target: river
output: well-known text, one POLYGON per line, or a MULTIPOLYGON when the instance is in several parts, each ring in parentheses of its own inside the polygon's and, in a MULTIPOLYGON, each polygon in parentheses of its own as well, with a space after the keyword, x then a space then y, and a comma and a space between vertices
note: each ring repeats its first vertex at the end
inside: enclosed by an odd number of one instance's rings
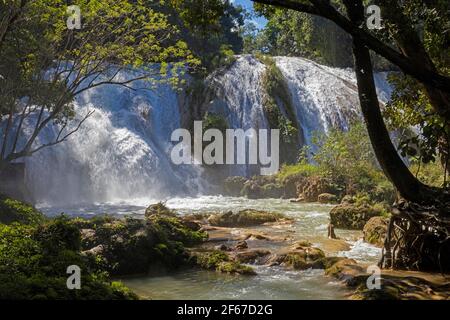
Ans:
MULTIPOLYGON (((152 299, 342 299, 346 299, 349 293, 345 287, 334 279, 324 275, 324 270, 291 271, 279 267, 253 266, 258 275, 249 277, 229 275, 195 269, 184 270, 168 274, 161 274, 120 279, 125 284, 142 297, 152 299)), ((251 208, 282 213, 294 219, 292 224, 275 228, 261 227, 253 229, 280 236, 288 237, 289 241, 308 240, 316 247, 321 248, 328 255, 349 257, 365 264, 375 264, 381 253, 380 249, 361 241, 362 231, 336 230, 336 234, 343 241, 327 240, 327 229, 329 214, 332 206, 313 203, 292 203, 287 200, 273 199, 252 200, 244 198, 213 196, 203 196, 194 198, 171 198, 166 201, 166 205, 181 214, 206 212, 210 213, 251 208)), ((56 215, 63 212, 71 216, 87 216, 107 213, 117 215, 128 214, 143 215, 146 207, 157 200, 141 199, 129 201, 105 203, 66 208, 41 205, 40 209, 49 215, 56 215)), ((249 248, 260 246, 260 242, 249 240, 249 248)), ((278 244, 275 242, 265 245, 275 249, 278 244)))

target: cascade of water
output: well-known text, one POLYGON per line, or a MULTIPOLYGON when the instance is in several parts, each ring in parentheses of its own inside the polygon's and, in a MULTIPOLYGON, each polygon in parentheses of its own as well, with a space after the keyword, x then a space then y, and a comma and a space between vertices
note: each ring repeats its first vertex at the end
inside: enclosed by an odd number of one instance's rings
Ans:
MULTIPOLYGON (((180 126, 179 97, 176 91, 167 85, 159 85, 154 89, 142 89, 134 91, 115 85, 105 85, 84 92, 75 100, 75 110, 80 117, 88 110, 96 111, 69 140, 54 147, 45 149, 37 153, 27 160, 27 181, 37 200, 51 203, 100 202, 143 197, 152 198, 160 198, 170 194, 197 194, 199 171, 196 167, 178 167, 173 165, 169 156, 171 147, 170 138, 171 132, 180 126)), ((48 127, 39 137, 38 144, 54 140, 57 133, 55 127, 48 127)), ((135 88, 149 87, 148 83, 134 83, 135 88)))

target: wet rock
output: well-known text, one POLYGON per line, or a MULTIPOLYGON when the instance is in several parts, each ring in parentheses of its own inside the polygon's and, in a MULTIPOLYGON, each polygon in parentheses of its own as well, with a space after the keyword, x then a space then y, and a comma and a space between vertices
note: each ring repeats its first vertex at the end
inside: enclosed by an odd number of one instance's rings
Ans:
POLYGON ((325 273, 330 276, 332 276, 340 280, 350 283, 354 280, 355 277, 365 272, 365 269, 356 262, 355 260, 341 257, 330 257, 332 258, 322 260, 324 263, 325 269, 325 273))
POLYGON ((194 231, 199 231, 202 227, 202 225, 200 223, 193 221, 182 219, 182 224, 187 228, 194 231))
POLYGON ((220 245, 219 245, 215 247, 215 250, 226 251, 232 251, 232 249, 224 244, 220 245))
POLYGON ((236 261, 231 258, 230 255, 222 251, 214 250, 216 251, 198 253, 194 254, 197 265, 204 269, 213 270, 220 272, 234 274, 251 275, 255 275, 256 273, 251 267, 243 265, 236 261))
POLYGON ((259 240, 270 241, 273 240, 269 237, 259 233, 249 233, 245 235, 245 240, 259 240))
POLYGON ((208 213, 193 213, 191 214, 183 215, 182 219, 186 221, 204 222, 206 222, 208 217, 212 214, 208 213))
POLYGON ((245 196, 250 199, 259 199, 263 198, 262 195, 261 186, 257 183, 253 181, 248 181, 244 184, 241 195, 245 196))
POLYGON ((325 204, 333 204, 338 203, 338 199, 336 195, 329 193, 323 193, 318 196, 318 202, 325 204))
POLYGON ((330 213, 330 219, 332 224, 337 228, 353 230, 362 230, 364 226, 372 217, 379 216, 383 213, 380 210, 368 205, 363 205, 359 206, 353 205, 341 204, 332 209, 330 213))
POLYGON ((302 249, 306 247, 311 247, 312 245, 312 243, 306 240, 302 240, 295 242, 292 247, 295 249, 302 249))
POLYGON ((268 264, 271 265, 279 265, 283 266, 297 270, 305 270, 311 268, 316 268, 318 269, 323 268, 323 263, 320 261, 326 257, 324 253, 320 248, 298 246, 294 245, 287 251, 278 253, 269 259, 268 264))
POLYGON ((374 217, 369 220, 364 227, 363 231, 364 235, 364 241, 380 247, 384 246, 384 240, 386 236, 389 219, 384 217, 378 216, 379 217, 374 217))
POLYGON ((317 202, 319 195, 327 193, 333 193, 333 188, 329 180, 321 177, 309 177, 304 180, 302 184, 298 185, 298 190, 299 198, 303 199, 307 202, 317 202))
POLYGON ((150 267, 158 265, 169 269, 188 263, 189 256, 185 246, 202 243, 207 237, 206 233, 188 228, 181 219, 158 214, 151 214, 146 220, 129 218, 123 219, 104 219, 100 221, 89 222, 91 229, 81 229, 81 243, 84 253, 104 261, 105 267, 110 274, 115 275, 146 274, 150 267))
POLYGON ((226 227, 244 227, 263 225, 264 223, 290 220, 281 214, 269 212, 250 209, 246 209, 248 210, 243 210, 236 213, 229 212, 216 214, 212 215, 208 218, 208 222, 213 226, 226 227))
POLYGON ((258 262, 263 258, 267 258, 271 253, 270 251, 266 250, 262 250, 254 249, 256 250, 252 250, 236 253, 236 258, 239 262, 243 263, 252 264, 264 264, 268 261, 264 261, 258 262))
POLYGON ((216 271, 218 271, 224 273, 232 274, 249 275, 256 275, 256 272, 250 266, 246 266, 233 261, 229 262, 223 262, 218 265, 216 269, 216 271))
POLYGON ((291 199, 290 202, 293 203, 301 203, 306 202, 306 199, 302 196, 298 197, 300 198, 295 199, 291 199))
POLYGON ((303 184, 306 178, 304 175, 300 174, 292 174, 294 175, 289 175, 283 179, 284 193, 283 197, 286 198, 293 198, 298 196, 298 192, 299 186, 303 184))
POLYGON ((246 241, 240 241, 236 244, 235 248, 238 250, 243 250, 248 248, 248 245, 246 241))
POLYGON ((156 216, 160 216, 175 217, 176 213, 168 208, 167 208, 165 204, 161 202, 148 206, 145 212, 145 217, 148 218, 155 215, 156 216))

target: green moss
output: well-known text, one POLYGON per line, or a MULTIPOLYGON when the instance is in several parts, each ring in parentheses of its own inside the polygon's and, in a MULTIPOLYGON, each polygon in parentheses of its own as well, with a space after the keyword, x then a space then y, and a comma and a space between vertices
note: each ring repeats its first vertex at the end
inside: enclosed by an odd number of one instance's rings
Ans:
POLYGON ((164 203, 160 202, 159 203, 153 204, 148 207, 145 212, 145 217, 148 218, 154 215, 159 216, 176 217, 176 213, 174 211, 169 209, 164 203))
POLYGON ((198 265, 202 268, 210 270, 215 270, 219 272, 234 274, 239 274, 252 275, 256 274, 254 270, 251 267, 243 265, 235 261, 232 261, 226 253, 222 251, 215 250, 215 251, 204 253, 198 253, 196 256, 197 265, 198 265))
POLYGON ((0 195, 0 223, 9 224, 15 222, 23 223, 28 224, 35 224, 45 221, 44 215, 29 204, 4 196, 0 195))
POLYGON ((228 262, 230 260, 229 256, 225 253, 221 251, 216 250, 216 251, 209 252, 204 254, 199 254, 197 257, 197 264, 203 268, 206 269, 214 269, 218 268, 219 265, 224 262, 228 262))
POLYGON ((203 130, 204 132, 209 129, 217 129, 221 131, 224 134, 229 127, 227 120, 223 117, 223 116, 212 113, 207 112, 204 116, 203 121, 203 130))
POLYGON ((237 213, 227 212, 228 213, 217 214, 211 215, 208 220, 211 225, 225 227, 236 227, 255 226, 270 222, 276 222, 280 220, 287 219, 287 217, 279 213, 269 212, 251 209, 245 209, 247 210, 242 210, 237 213))
POLYGON ((233 261, 234 262, 223 262, 218 265, 216 269, 216 270, 220 272, 232 274, 251 275, 256 275, 256 273, 253 268, 241 264, 233 261))
POLYGON ((289 88, 281 71, 277 66, 273 58, 268 56, 260 55, 256 56, 266 67, 266 71, 262 78, 262 82, 265 93, 263 97, 263 105, 269 124, 272 129, 279 129, 282 142, 281 149, 287 161, 291 162, 295 161, 299 130, 289 88), (280 110, 284 110, 285 114, 280 110))
POLYGON ((156 225, 163 233, 165 233, 170 240, 180 242, 187 246, 199 244, 207 240, 208 236, 206 232, 202 231, 195 231, 186 226, 179 218, 174 217, 155 216, 150 221, 156 225))

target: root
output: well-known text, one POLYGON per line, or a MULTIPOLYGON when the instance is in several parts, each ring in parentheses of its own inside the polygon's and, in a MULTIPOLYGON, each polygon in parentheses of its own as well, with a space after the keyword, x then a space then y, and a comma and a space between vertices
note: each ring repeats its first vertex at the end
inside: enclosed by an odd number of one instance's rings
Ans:
POLYGON ((450 273, 450 219, 449 215, 450 209, 448 206, 441 206, 438 208, 434 206, 425 206, 407 202, 403 202, 396 205, 389 223, 380 264, 381 268, 425 271, 446 273, 450 273))

